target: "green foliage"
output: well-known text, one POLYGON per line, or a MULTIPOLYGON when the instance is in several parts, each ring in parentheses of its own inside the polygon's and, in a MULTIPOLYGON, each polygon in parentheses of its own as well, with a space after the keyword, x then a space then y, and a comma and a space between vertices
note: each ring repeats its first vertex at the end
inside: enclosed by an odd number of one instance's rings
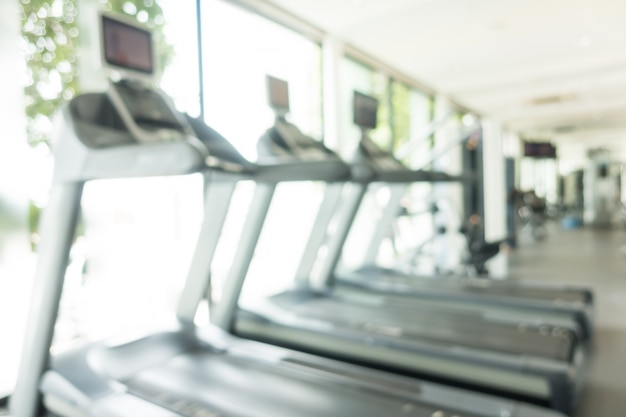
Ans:
POLYGON ((35 251, 38 241, 39 228, 40 220, 42 212, 42 208, 38 206, 32 201, 30 200, 28 210, 28 225, 30 233, 30 238, 31 250, 35 251))
POLYGON ((22 44, 26 59, 26 79, 25 92, 27 123, 27 137, 30 144, 35 145, 41 142, 48 142, 52 129, 50 118, 64 101, 71 99, 76 94, 78 87, 78 71, 77 60, 78 36, 76 0, 21 0, 22 44))
POLYGON ((411 91, 409 87, 398 82, 392 82, 391 88, 393 112, 393 118, 392 123, 394 135, 394 149, 397 149, 411 139, 411 91))

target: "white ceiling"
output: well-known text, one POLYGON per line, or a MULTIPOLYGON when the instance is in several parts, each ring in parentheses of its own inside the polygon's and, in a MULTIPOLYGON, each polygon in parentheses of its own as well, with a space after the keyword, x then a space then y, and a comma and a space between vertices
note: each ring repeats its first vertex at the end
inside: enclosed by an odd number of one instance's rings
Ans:
POLYGON ((278 6, 315 25, 470 108, 501 121, 512 130, 542 138, 598 138, 604 135, 626 137, 620 132, 626 132, 626 1, 618 0, 271 0, 278 6))

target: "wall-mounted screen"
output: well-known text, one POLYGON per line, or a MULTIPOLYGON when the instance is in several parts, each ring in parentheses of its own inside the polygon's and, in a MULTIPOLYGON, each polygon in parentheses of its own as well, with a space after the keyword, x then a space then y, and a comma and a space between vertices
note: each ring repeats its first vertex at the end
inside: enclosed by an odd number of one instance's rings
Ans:
POLYGON ((154 55, 152 38, 152 34, 150 30, 127 22, 104 13, 101 17, 101 28, 102 48, 103 66, 132 73, 138 73, 145 77, 153 76, 155 72, 154 63, 154 55))
POLYGON ((289 101, 289 92, 288 83, 285 81, 268 75, 266 78, 267 82, 268 102, 271 108, 284 111, 289 111, 290 104, 289 101))
POLYGON ((376 129, 377 121, 378 100, 375 98, 356 91, 355 90, 353 101, 353 120, 355 124, 362 128, 376 129))
POLYGON ((547 142, 534 142, 524 141, 524 157, 541 158, 556 158, 556 149, 551 143, 547 142))

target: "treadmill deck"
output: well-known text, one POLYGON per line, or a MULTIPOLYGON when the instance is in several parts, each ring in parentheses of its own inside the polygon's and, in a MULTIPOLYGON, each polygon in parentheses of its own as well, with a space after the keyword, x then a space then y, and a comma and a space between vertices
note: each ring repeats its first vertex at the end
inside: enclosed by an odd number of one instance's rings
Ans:
POLYGON ((257 308, 250 309, 254 313, 265 317, 270 321, 289 320, 297 326, 298 320, 304 326, 312 321, 329 324, 341 335, 341 329, 348 330, 383 338, 396 338, 408 343, 426 343, 444 348, 461 347, 505 354, 522 355, 530 356, 567 363, 571 362, 577 345, 576 336, 570 330, 548 325, 533 326, 525 323, 516 325, 485 320, 480 314, 469 312, 455 312, 446 310, 434 311, 420 308, 418 300, 410 303, 397 303, 384 297, 378 297, 348 300, 332 295, 316 295, 306 292, 285 292, 272 297, 257 308))

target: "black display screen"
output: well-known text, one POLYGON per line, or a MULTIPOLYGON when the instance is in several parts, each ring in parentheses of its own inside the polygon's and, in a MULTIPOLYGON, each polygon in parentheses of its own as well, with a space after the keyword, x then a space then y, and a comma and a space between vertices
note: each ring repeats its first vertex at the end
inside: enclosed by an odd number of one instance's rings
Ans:
POLYGON ((154 64, 152 42, 152 36, 149 30, 140 28, 115 19, 108 16, 102 15, 102 30, 103 52, 104 59, 107 64, 114 67, 140 72, 149 75, 154 74, 154 64))
POLYGON ((354 91, 353 108, 354 116, 353 120, 355 124, 363 128, 367 128, 372 129, 376 128, 377 120, 378 100, 373 97, 354 91))
POLYGON ((547 142, 530 142, 526 141, 524 144, 524 157, 543 158, 556 158, 556 149, 551 143, 547 142))
POLYGON ((288 83, 285 81, 268 75, 266 78, 267 80, 267 85, 268 101, 271 108, 281 110, 288 111, 290 106, 289 99, 289 94, 288 83))

